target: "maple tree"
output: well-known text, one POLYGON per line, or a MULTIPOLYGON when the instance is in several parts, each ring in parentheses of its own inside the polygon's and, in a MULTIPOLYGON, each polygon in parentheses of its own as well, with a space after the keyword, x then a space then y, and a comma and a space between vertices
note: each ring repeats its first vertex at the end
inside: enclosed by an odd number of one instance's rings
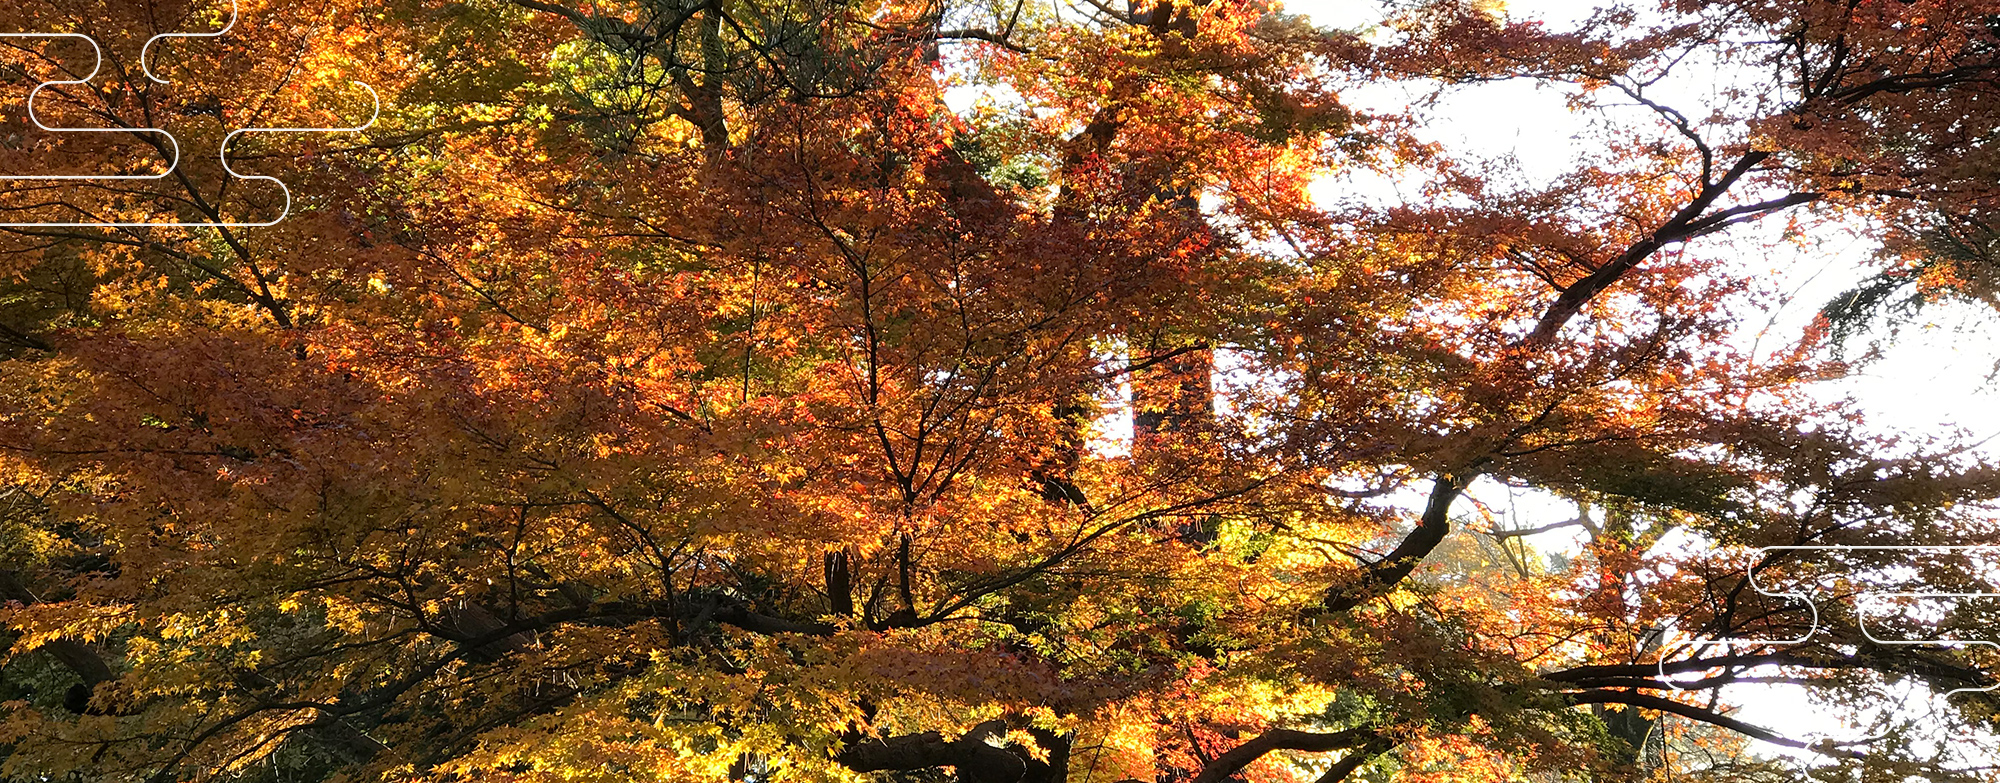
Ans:
POLYGON ((0 581, 6 639, 0 774, 20 780, 802 780, 1121 781, 1791 779, 1751 738, 1808 752, 1827 779, 1991 779, 1976 737, 1999 717, 1993 647, 1883 644, 1875 638, 1991 638, 1977 599, 1933 604, 1884 592, 1992 592, 1976 553, 1865 548, 1995 543, 2000 474, 1952 442, 1911 447, 1866 434, 1812 388, 1848 368, 1826 350, 1881 308, 1953 297, 1990 302, 2000 4, 1983 0, 1686 0, 1603 11, 1561 30, 1474 1, 1397 4, 1374 31, 1329 30, 1262 0, 1035 6, 864 1, 38 0, 0 10, 9 31, 88 35, 101 67, 78 37, 7 37, 0 173, 97 177, 5 181, 0 206, 0 581), (1532 80, 1619 121, 1555 181, 1520 186, 1421 133, 1429 104, 1366 112, 1345 97, 1389 84, 1432 94, 1496 80, 1532 80), (1776 353, 1736 340, 1769 288, 1719 243, 1785 221, 1879 238, 1881 273, 1776 353), (1921 720, 1883 711, 1861 741, 1822 741, 1738 718, 1740 686, 1777 682, 1859 717, 1912 684, 1935 697, 1921 720), (1412 181, 1415 199, 1313 198, 1314 184, 1353 171, 1412 181), (1663 80, 1698 67, 1740 80, 1699 110, 1660 97, 1663 80), (1509 526, 1492 501, 1513 489, 1576 513, 1509 526), (1579 552, 1535 552, 1533 533, 1578 529, 1579 552), (953 112, 955 84, 987 97, 953 112))

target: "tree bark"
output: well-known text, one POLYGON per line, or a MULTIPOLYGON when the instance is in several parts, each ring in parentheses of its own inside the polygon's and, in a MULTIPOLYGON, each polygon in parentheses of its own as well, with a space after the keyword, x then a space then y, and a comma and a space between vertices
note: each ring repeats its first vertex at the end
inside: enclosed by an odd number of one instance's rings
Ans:
POLYGON ((1285 729, 1273 729, 1226 752, 1207 763, 1191 783, 1221 783, 1268 753, 1279 750, 1294 750, 1310 752, 1324 752, 1367 745, 1381 739, 1373 730, 1353 729, 1328 733, 1319 733, 1285 729))
POLYGON ((1440 474, 1435 479, 1431 494, 1417 526, 1388 556, 1367 566, 1362 579, 1357 583, 1338 586, 1328 592, 1323 600, 1323 606, 1327 611, 1344 612, 1388 591, 1409 575, 1443 540, 1449 532, 1449 512, 1452 504, 1464 489, 1464 482, 1452 474, 1440 474))
POLYGON ((1003 733, 1006 729, 1004 722, 996 720, 980 724, 955 740, 946 740, 938 731, 865 740, 842 750, 835 756, 835 760, 854 771, 865 772, 953 767, 958 783, 1020 783, 1027 774, 1028 764, 1022 757, 1006 749, 987 744, 986 739, 1003 733))

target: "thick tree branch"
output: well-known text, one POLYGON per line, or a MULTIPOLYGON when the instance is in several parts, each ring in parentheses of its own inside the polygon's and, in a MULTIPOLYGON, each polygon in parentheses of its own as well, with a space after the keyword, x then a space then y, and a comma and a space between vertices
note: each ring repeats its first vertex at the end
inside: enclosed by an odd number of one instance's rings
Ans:
POLYGON ((3 323, 0 323, 0 336, 28 348, 41 351, 50 352, 54 350, 52 345, 38 337, 23 331, 17 330, 3 323))
POLYGON ((1191 783, 1221 783, 1266 754, 1280 750, 1292 750, 1310 752, 1324 752, 1367 745, 1382 739, 1371 729, 1350 729, 1337 732, 1319 733, 1285 729, 1274 729, 1243 743, 1215 758, 1203 767, 1191 783))
POLYGON ((1706 723, 1773 744, 1811 751, 1832 757, 1857 760, 1866 757, 1864 753, 1839 749, 1826 742, 1814 744, 1792 739, 1765 728, 1734 719, 1706 709, 1654 696, 1628 692, 1596 690, 1570 696, 1572 702, 1579 705, 1590 704, 1622 704, 1666 712, 1706 723))
POLYGON ((1031 50, 1012 41, 1010 35, 977 28, 966 28, 968 29, 940 30, 931 36, 936 40, 978 40, 993 44, 1014 52, 1025 54, 1031 50))
MULTIPOLYGON (((1546 343, 1587 304, 1660 249, 1721 227, 1724 223, 1702 225, 1703 217, 1713 203, 1773 153, 1766 151, 1751 151, 1746 153, 1725 173, 1713 182, 1705 182, 1694 198, 1666 222, 1642 239, 1634 243, 1609 262, 1567 287, 1545 313, 1526 342, 1531 345, 1546 343)), ((1710 219, 1730 214, 1734 210, 1726 210, 1710 219)))
POLYGON ((1386 737, 1376 736, 1365 744, 1347 753, 1316 781, 1316 783, 1339 783, 1343 781, 1367 761, 1393 748, 1395 743, 1386 737))
POLYGON ((586 25, 590 21, 590 17, 577 10, 560 5, 539 0, 510 0, 516 5, 529 9, 557 15, 562 17, 580 26, 586 25))
MULTIPOLYGON (((116 675, 104 657, 88 644, 76 640, 59 637, 45 641, 40 648, 83 681, 72 687, 64 698, 64 707, 75 713, 85 713, 97 685, 116 679, 116 675)), ((28 604, 42 603, 14 569, 0 569, 0 599, 28 604)))
POLYGON ((1771 665, 1834 669, 1866 667, 1869 663, 1857 658, 1811 659, 1789 654, 1770 653, 1751 655, 1732 655, 1690 659, 1659 664, 1615 664, 1580 666, 1543 674, 1541 679, 1564 683, 1581 683, 1600 678, 1621 677, 1658 677, 1661 673, 1674 674, 1703 671, 1717 668, 1729 668, 1771 665))
POLYGON ((1429 499, 1417 525, 1389 555, 1365 567, 1363 578, 1356 583, 1338 586, 1328 591, 1322 603, 1327 611, 1344 612, 1385 592, 1399 583, 1410 574, 1423 559, 1441 543, 1449 531, 1449 514, 1451 505, 1463 492, 1464 480, 1450 474, 1440 474, 1435 479, 1429 499))
POLYGON ((947 740, 937 732, 868 739, 842 749, 834 756, 837 762, 856 772, 927 769, 946 766, 955 767, 958 783, 1018 783, 1027 772, 1027 764, 1023 759, 1003 748, 988 744, 986 740, 1006 732, 1005 722, 994 720, 980 724, 955 740, 947 740))

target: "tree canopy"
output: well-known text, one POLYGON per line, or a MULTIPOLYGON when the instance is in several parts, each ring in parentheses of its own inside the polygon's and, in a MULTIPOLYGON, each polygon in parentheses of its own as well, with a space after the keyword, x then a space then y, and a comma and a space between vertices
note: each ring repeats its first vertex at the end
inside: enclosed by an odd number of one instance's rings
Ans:
POLYGON ((19 0, 1 14, 0 63, 0 625, 0 779, 27 781, 960 781, 964 783, 1996 779, 2000 646, 1898 641, 2000 639, 1987 600, 1922 594, 2000 592, 1988 544, 2000 545, 2000 473, 1961 441, 1897 442, 1861 427, 1814 387, 1855 367, 1835 349, 1881 322, 1942 301, 2000 303, 2000 3, 1993 0, 1681 0, 1600 8, 1572 26, 1542 23, 1477 0, 1388 2, 1374 27, 1335 30, 1266 0, 1015 0, 19 0), (1540 84, 1598 122, 1560 177, 1529 183, 1428 135, 1442 95, 1501 80, 1540 84), (1880 248, 1864 282, 1797 333, 1744 340, 1774 304, 1773 284, 1742 249, 1849 231, 1880 248), (1807 693, 1820 711, 1866 723, 1836 739, 1743 720, 1734 707, 1759 688, 1807 693), (1697 107, 1665 87, 1690 73, 1720 75, 1697 107), (1581 543, 1540 552, 1527 540, 1558 529, 1581 543), (1497 513, 1508 492, 1535 498, 1525 518, 1497 513), (1755 752, 1752 739, 1800 751, 1802 763, 1755 752), (1926 708, 1878 710, 1912 692, 1926 708))

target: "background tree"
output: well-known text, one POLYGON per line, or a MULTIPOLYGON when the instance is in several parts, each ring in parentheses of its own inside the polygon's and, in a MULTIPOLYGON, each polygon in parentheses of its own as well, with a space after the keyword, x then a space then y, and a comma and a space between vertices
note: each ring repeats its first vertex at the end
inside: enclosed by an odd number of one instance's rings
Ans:
MULTIPOLYGON (((4 773, 20 779, 807 780, 1117 781, 1771 779, 1746 737, 1809 750, 1877 778, 1989 779, 1978 752, 1890 722, 1868 743, 1818 743, 1732 718, 1725 685, 1791 682, 1856 715, 1906 681, 1939 692, 1990 687, 1993 651, 1871 644, 1848 597, 1910 581, 1945 591, 1990 591, 1992 574, 1958 555, 1898 560, 1882 549, 1812 556, 1771 546, 1993 543, 1995 471, 1948 444, 1923 454, 1855 432, 1809 385, 1840 372, 1818 327, 1775 356, 1737 346, 1761 283, 1702 239, 1776 216, 1873 232, 1893 249, 1991 210, 1996 6, 1940 0, 1670 3, 1645 14, 1613 7, 1564 32, 1453 1, 1399 6, 1375 34, 1325 30, 1264 2, 962 6, 898 3, 244 2, 228 35, 168 40, 137 79, 139 49, 152 34, 220 28, 229 9, 199 2, 63 2, 9 8, 7 30, 83 32, 105 40, 102 78, 43 90, 37 113, 127 134, 37 134, 20 125, 33 84, 86 72, 72 39, 9 39, 6 172, 163 172, 156 180, 12 181, 1 203, 5 256, 0 285, 0 580, 9 640, 4 773), (1537 79, 1587 107, 1636 102, 1651 119, 1617 127, 1552 185, 1510 189, 1416 132, 1424 105, 1393 115, 1353 111, 1340 95, 1384 83, 1436 88, 1501 79, 1537 79), (362 134, 249 134, 228 150, 231 163, 286 178, 294 195, 287 218, 266 229, 168 226, 270 219, 279 194, 206 161, 232 129, 351 125, 370 108, 355 79, 382 95, 381 120, 362 134), (1316 204, 1306 189, 1328 172, 1363 169, 1424 182, 1418 202, 1316 204), (1705 113, 1666 105, 1651 92, 1674 70, 1701 66, 1748 80, 1705 113), (1574 519, 1499 524, 1481 497, 1504 486, 1576 506, 1574 519), (1580 553, 1554 560, 1523 546, 1526 533, 1560 526, 1585 532, 1580 553), (1824 586, 1820 612, 1752 590, 1758 579, 1824 586), (1005 98, 960 115, 944 104, 954 77, 1005 98), (1688 646, 1668 631, 1701 639, 1810 639, 1794 644, 1688 646)), ((1990 634, 1967 604, 1900 616, 1909 634, 1990 634)), ((1994 697, 1961 691, 1935 717, 1956 732, 1992 728, 1994 697)))

